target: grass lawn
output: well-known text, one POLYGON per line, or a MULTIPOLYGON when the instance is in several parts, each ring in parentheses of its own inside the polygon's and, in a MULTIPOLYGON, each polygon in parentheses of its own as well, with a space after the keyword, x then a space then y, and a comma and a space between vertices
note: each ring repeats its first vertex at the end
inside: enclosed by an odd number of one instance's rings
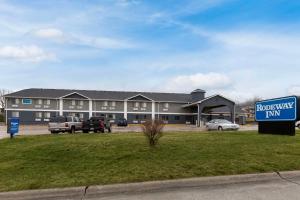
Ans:
POLYGON ((87 134, 65 135, 53 135, 18 137, 13 140, 6 139, 0 140, 0 191, 5 191, 31 189, 60 187, 90 185, 169 179, 192 177, 221 175, 238 174, 258 172, 269 172, 279 170, 300 170, 300 133, 295 136, 260 135, 253 131, 247 132, 225 132, 219 133, 215 132, 201 133, 167 133, 162 137, 158 146, 152 149, 148 147, 144 135, 135 133, 129 134, 87 134))

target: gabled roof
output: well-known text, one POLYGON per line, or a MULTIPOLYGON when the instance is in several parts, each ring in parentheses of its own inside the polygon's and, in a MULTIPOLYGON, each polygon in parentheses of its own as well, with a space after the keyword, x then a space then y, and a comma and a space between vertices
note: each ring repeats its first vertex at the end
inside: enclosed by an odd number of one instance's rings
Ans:
POLYGON ((228 101, 229 101, 235 104, 235 103, 234 101, 227 98, 221 95, 217 94, 218 95, 213 95, 205 98, 202 100, 192 103, 181 106, 185 108, 187 107, 194 106, 198 104, 200 104, 208 100, 216 97, 220 97, 227 100, 228 101))
POLYGON ((155 101, 181 102, 185 103, 189 103, 192 101, 191 94, 180 93, 176 93, 144 92, 121 91, 107 91, 85 90, 78 90, 56 89, 44 89, 32 88, 30 89, 26 89, 16 92, 5 95, 7 97, 18 97, 23 98, 21 97, 34 98, 49 98, 58 99, 65 96, 73 93, 77 93, 90 99, 109 100, 120 100, 122 101, 135 96, 141 95, 155 101))

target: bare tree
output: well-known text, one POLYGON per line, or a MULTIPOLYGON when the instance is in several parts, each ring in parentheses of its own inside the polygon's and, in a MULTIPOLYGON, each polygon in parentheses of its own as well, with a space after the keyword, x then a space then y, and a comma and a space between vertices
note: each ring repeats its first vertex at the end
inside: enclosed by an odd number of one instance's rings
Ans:
POLYGON ((5 89, 0 89, 0 109, 1 113, 4 112, 5 104, 6 104, 4 96, 5 96, 5 95, 10 93, 10 91, 5 89))
POLYGON ((142 130, 148 141, 150 147, 154 147, 158 142, 158 140, 162 137, 163 133, 164 123, 160 120, 149 120, 142 124, 142 130))
POLYGON ((255 104, 255 102, 263 100, 259 97, 254 97, 252 98, 247 100, 239 104, 241 107, 252 106, 256 105, 255 104))

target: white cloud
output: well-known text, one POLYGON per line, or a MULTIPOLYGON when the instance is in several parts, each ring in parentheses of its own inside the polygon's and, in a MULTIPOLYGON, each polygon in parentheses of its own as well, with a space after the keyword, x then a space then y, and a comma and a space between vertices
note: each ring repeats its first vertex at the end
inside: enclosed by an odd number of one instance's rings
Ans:
POLYGON ((288 89, 288 94, 291 95, 300 95, 300 85, 296 85, 291 87, 288 89))
POLYGON ((70 33, 66 33, 56 28, 49 28, 45 29, 40 29, 32 32, 32 35, 39 38, 52 40, 57 42, 69 44, 81 45, 88 46, 101 49, 126 49, 134 47, 135 45, 124 40, 118 39, 99 36, 97 37, 92 37, 84 35, 79 35, 70 33))
POLYGON ((205 74, 201 73, 196 73, 198 74, 188 75, 182 75, 174 77, 169 80, 167 80, 167 84, 164 86, 166 91, 179 92, 190 92, 195 89, 198 88, 207 90, 212 89, 217 89, 226 88, 230 87, 232 83, 231 79, 227 76, 223 74, 215 73, 209 73, 205 74))
POLYGON ((6 45, 8 46, 4 46, 0 47, 0 58, 3 59, 12 60, 21 61, 38 62, 48 60, 55 60, 56 58, 54 54, 48 53, 46 52, 42 49, 41 48, 34 45, 24 46, 12 46, 6 45))
POLYGON ((48 28, 44 29, 40 29, 33 32, 34 35, 40 38, 51 39, 57 40, 61 40, 64 39, 64 34, 61 30, 54 28, 48 28))

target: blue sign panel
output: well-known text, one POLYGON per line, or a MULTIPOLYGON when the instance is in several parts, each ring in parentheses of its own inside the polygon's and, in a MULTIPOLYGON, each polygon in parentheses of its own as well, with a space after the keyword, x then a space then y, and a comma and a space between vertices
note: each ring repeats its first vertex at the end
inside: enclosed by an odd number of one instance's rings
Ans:
POLYGON ((13 134, 15 134, 19 132, 19 118, 10 118, 9 120, 8 129, 8 133, 13 134))
POLYGON ((297 120, 297 97, 293 96, 291 97, 286 97, 277 99, 273 99, 264 101, 257 102, 255 106, 255 115, 256 121, 293 121, 297 120))
POLYGON ((22 104, 32 104, 32 99, 22 99, 22 104))

